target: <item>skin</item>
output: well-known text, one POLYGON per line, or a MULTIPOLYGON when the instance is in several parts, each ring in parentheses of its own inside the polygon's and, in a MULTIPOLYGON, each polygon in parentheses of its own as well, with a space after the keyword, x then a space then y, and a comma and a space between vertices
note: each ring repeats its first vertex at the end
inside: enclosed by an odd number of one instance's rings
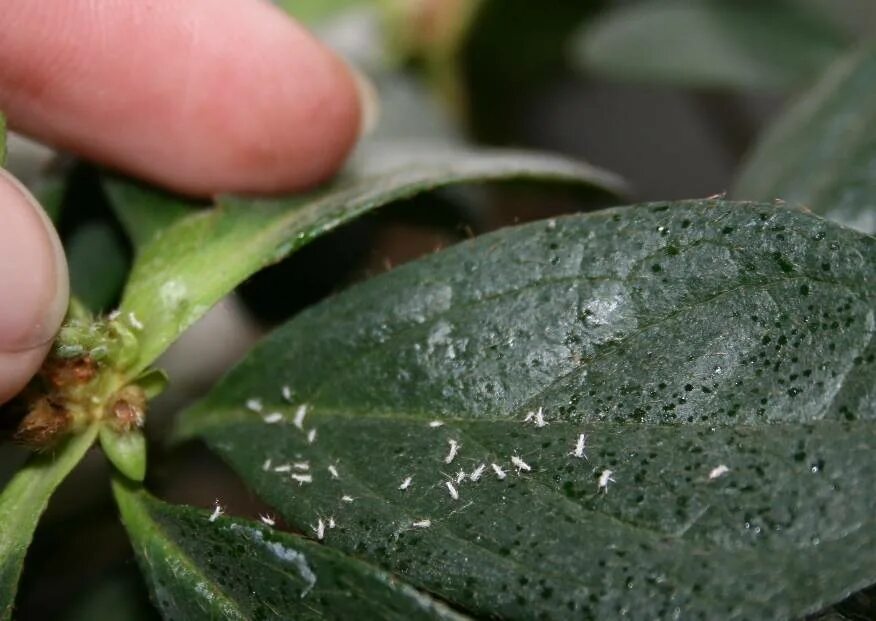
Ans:
MULTIPOLYGON (((345 64, 298 25, 264 0, 39 0, 8 0, 3 7, 3 36, 0 40, 0 104, 13 130, 184 194, 203 196, 223 192, 263 194, 301 190, 327 179, 340 167, 359 135, 363 114, 355 78, 345 64)), ((18 392, 38 369, 63 318, 68 303, 68 274, 58 236, 33 198, 10 174, 0 173, 0 404, 18 392)))

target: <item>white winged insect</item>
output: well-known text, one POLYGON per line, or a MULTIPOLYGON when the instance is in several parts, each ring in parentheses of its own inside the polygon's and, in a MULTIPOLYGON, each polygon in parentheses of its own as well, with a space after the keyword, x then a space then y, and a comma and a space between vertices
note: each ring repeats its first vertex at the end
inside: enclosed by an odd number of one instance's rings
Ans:
POLYGON ((510 460, 517 470, 518 475, 522 471, 531 471, 531 467, 521 458, 517 455, 513 455, 510 460))
POLYGON ((507 475, 501 466, 495 463, 492 463, 491 466, 498 479, 503 480, 505 479, 507 475))
POLYGON ((318 522, 316 527, 311 526, 312 530, 314 531, 316 535, 318 540, 323 540, 325 535, 326 525, 323 519, 319 517, 318 522))
POLYGON ((218 498, 215 502, 214 510, 208 518, 208 522, 214 522, 220 517, 224 514, 224 508, 220 504, 218 498))
POLYGON ((709 479, 712 480, 716 479, 726 474, 731 470, 725 464, 721 464, 712 469, 709 474, 709 479))
POLYGON ((616 482, 612 477, 613 471, 609 469, 604 469, 601 473, 598 480, 598 491, 602 491, 607 494, 608 490, 608 486, 609 482, 616 482))
POLYGON ((475 468, 469 475, 469 479, 474 482, 478 481, 481 477, 486 467, 485 464, 481 464, 475 468))
POLYGON ((449 451, 447 455, 444 459, 444 463, 448 464, 452 463, 459 451, 460 445, 455 439, 448 439, 449 451))
POLYGON ((568 453, 576 458, 583 459, 590 461, 585 452, 586 447, 587 435, 584 433, 580 433, 573 451, 568 453))

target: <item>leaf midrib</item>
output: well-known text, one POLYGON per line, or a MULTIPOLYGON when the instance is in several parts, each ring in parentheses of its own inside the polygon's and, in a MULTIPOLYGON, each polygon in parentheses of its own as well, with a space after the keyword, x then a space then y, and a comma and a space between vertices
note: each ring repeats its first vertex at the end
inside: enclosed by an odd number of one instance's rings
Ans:
MULTIPOLYGON (((464 537, 448 527, 441 521, 436 521, 432 528, 439 528, 453 540, 461 543, 465 546, 471 546, 480 550, 494 559, 499 563, 525 572, 529 567, 518 560, 503 556, 479 543, 464 537)), ((372 486, 366 483, 359 477, 358 472, 353 471, 351 478, 358 484, 360 489, 367 490, 372 498, 395 510, 412 522, 411 515, 387 496, 374 490, 372 486)), ((543 573, 552 575, 562 581, 568 581, 568 574, 562 572, 542 569, 543 573)), ((645 527, 627 524, 621 520, 616 520, 627 528, 641 529, 652 534, 663 535, 657 531, 651 531, 645 527)), ((371 561, 351 552, 343 551, 344 554, 371 565, 371 561)), ((310 499, 298 497, 297 502, 306 504, 308 509, 312 510, 314 506, 310 499)), ((573 503, 571 504, 587 513, 602 514, 598 511, 588 510, 573 503)), ((321 448, 316 448, 322 457, 328 456, 321 448)), ((423 591, 425 587, 421 586, 411 587, 423 591)), ((483 447, 486 452, 495 455, 492 451, 483 447)), ((479 445, 473 438, 471 444, 479 445)), ((390 571, 384 568, 379 568, 383 571, 390 571)), ((572 503, 568 499, 563 500, 572 503)), ((573 580, 570 584, 575 584, 573 580)))
MULTIPOLYGON (((663 532, 652 527, 622 519, 614 515, 594 509, 590 509, 572 501, 549 487, 538 479, 531 477, 518 477, 517 481, 521 481, 529 485, 537 485, 550 496, 559 498, 565 503, 586 514, 598 515, 619 523, 625 527, 641 531, 651 536, 671 539, 677 542, 685 541, 683 537, 674 532, 663 532)), ((465 444, 477 446, 485 453, 501 459, 501 455, 475 439, 463 428, 465 424, 473 423, 494 424, 498 422, 520 425, 520 420, 452 419, 463 424, 458 428, 465 440, 465 444)), ((365 489, 370 491, 372 497, 379 500, 408 517, 411 517, 402 506, 398 505, 386 495, 376 492, 371 486, 363 482, 356 471, 352 471, 352 477, 365 489)), ((867 420, 851 422, 845 421, 829 421, 829 425, 842 428, 859 423, 868 427, 876 422, 867 420)), ((383 415, 371 415, 367 413, 353 415, 359 417, 389 420, 400 420, 402 417, 390 417, 383 415)), ((713 549, 727 549, 708 542, 690 542, 688 546, 703 547, 704 543, 713 549)), ((725 425, 726 428, 745 428, 756 430, 761 426, 751 425, 725 425)), ((315 416, 332 415, 349 418, 341 413, 319 411, 315 416)), ((807 426, 803 423, 781 423, 771 425, 791 427, 807 426)), ((318 451, 324 458, 330 456, 316 444, 310 449, 318 451)), ((617 423, 616 426, 645 426, 640 423, 617 423)), ((575 424, 567 421, 553 421, 552 424, 575 424)), ((422 420, 418 417, 407 417, 408 420, 422 420)), ((792 546, 796 549, 803 549, 807 546, 792 546)), ((514 562, 501 556, 500 560, 514 562)), ((669 426, 684 426, 684 424, 674 424, 669 426)), ((254 423, 238 423, 245 426, 254 423)), ((466 542, 473 543, 466 539, 461 539, 466 542)), ((308 506, 313 507, 309 501, 308 506)), ((264 424, 261 420, 258 424, 264 424)))
MULTIPOLYGON (((721 546, 716 542, 707 540, 694 542, 684 537, 684 532, 664 532, 648 526, 636 523, 602 511, 585 507, 558 493, 537 478, 518 477, 517 481, 522 483, 531 490, 545 494, 550 498, 557 498, 565 505, 572 507, 574 513, 583 516, 595 515, 613 522, 621 528, 641 532, 649 538, 665 541, 671 541, 673 545, 682 546, 689 550, 703 550, 727 552, 735 548, 721 546)), ((517 560, 502 556, 479 543, 460 535, 440 520, 433 528, 438 527, 451 539, 465 546, 472 546, 482 551, 501 564, 521 570, 525 570, 529 567, 517 560)), ((387 496, 376 491, 369 485, 363 482, 357 470, 352 470, 352 479, 363 489, 368 491, 371 497, 410 519, 410 514, 406 512, 404 507, 396 503, 387 496)), ((573 587, 579 584, 562 570, 542 568, 540 573, 552 576, 560 582, 565 582, 573 587)), ((461 428, 466 444, 479 447, 488 455, 499 456, 496 452, 475 440, 461 428)), ((804 542, 788 542, 783 548, 784 552, 797 552, 808 549, 804 542)), ((863 523, 853 530, 845 532, 834 538, 823 539, 822 543, 837 541, 847 537, 863 528, 863 523)), ((341 548, 334 548, 353 558, 370 565, 371 561, 341 548)), ((299 497, 297 502, 307 505, 308 510, 312 510, 314 506, 307 497, 299 497)), ((312 448, 318 451, 324 458, 328 455, 317 445, 312 448)), ((457 419, 466 422, 495 422, 485 420, 457 419)), ((418 585, 413 587, 422 592, 425 587, 418 585)), ((405 581, 411 585, 410 578, 406 577, 405 581)), ((837 427, 844 424, 836 422, 837 427)), ((411 420, 420 420, 417 416, 411 420)), ((380 567, 380 571, 389 571, 380 567)))
MULTIPOLYGON (((865 419, 845 420, 825 418, 802 421, 773 420, 755 423, 684 421, 663 421, 648 423, 626 420, 611 421, 597 420, 551 420, 550 425, 602 426, 627 427, 695 428, 702 427, 758 431, 764 428, 794 428, 825 425, 843 427, 861 424, 866 425, 876 424, 876 420, 865 419)), ((323 416, 350 419, 361 418, 394 422, 427 422, 434 419, 446 424, 469 425, 479 424, 490 425, 504 424, 523 425, 522 419, 510 416, 491 416, 469 417, 449 416, 433 413, 409 413, 396 410, 373 411, 331 407, 310 403, 314 408, 308 416, 323 416)), ((210 408, 219 414, 228 413, 232 418, 210 418, 207 423, 188 429, 183 439, 218 428, 233 426, 261 426, 266 425, 261 415, 242 407, 233 409, 225 408, 210 408)), ((292 423, 285 420, 274 424, 275 427, 293 427, 292 423)))

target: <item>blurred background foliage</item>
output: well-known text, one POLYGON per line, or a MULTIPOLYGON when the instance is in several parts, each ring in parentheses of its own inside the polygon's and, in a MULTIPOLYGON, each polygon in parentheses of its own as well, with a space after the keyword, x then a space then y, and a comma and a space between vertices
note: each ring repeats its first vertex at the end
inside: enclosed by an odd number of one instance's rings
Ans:
MULTIPOLYGON (((864 45, 876 34, 876 3, 847 0, 277 0, 278 5, 301 20, 371 79, 381 99, 381 123, 368 140, 518 146, 562 152, 623 175, 634 190, 627 202, 709 196, 726 192, 758 133, 800 92, 839 58, 864 45)), ((354 282, 457 241, 507 224, 606 206, 604 195, 586 199, 506 187, 439 193, 365 217, 313 243, 288 260, 257 275, 194 328, 160 361, 172 377, 171 390, 156 403, 147 430, 153 439, 148 486, 168 500, 208 506, 218 497, 233 515, 255 515, 266 508, 213 458, 197 447, 165 448, 160 440, 173 412, 205 389, 264 332, 293 313, 354 282)), ((63 484, 39 530, 27 561, 18 610, 21 619, 154 619, 149 605, 105 485, 106 466, 96 454, 63 484)), ((10 167, 33 188, 58 225, 69 255, 73 290, 94 310, 110 311, 118 300, 133 253, 113 214, 96 168, 14 137, 10 146, 10 167)), ((831 619, 876 619, 873 591, 858 594, 823 615, 831 619)), ((22 458, 21 451, 7 446, 0 452, 0 479, 22 458)))

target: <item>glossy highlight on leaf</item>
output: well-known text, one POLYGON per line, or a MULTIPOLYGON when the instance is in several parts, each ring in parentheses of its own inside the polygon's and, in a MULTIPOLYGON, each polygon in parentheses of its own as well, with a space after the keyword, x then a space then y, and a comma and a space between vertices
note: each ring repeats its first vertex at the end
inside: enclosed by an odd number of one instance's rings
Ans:
POLYGON ((140 565, 149 585, 153 601, 166 619, 259 619, 266 620, 311 619, 434 619, 459 620, 463 618, 426 594, 417 591, 385 572, 301 537, 277 531, 263 524, 221 516, 212 519, 209 512, 163 503, 141 490, 115 480, 113 489, 140 565))
POLYGON ((97 426, 93 426, 84 432, 66 441, 59 447, 34 456, 7 484, 0 497, 0 619, 6 620, 11 618, 19 579, 27 549, 31 541, 39 519, 46 507, 52 493, 82 458, 93 443, 97 434, 97 426))
POLYGON ((135 374, 148 366, 176 337, 235 287, 258 270, 280 260, 317 237, 362 214, 389 203, 433 189, 454 184, 518 179, 594 187, 613 192, 623 191, 623 183, 613 175, 585 164, 554 156, 513 151, 467 150, 441 148, 398 151, 385 146, 368 157, 360 156, 361 166, 353 169, 326 188, 307 195, 271 200, 225 198, 213 209, 195 213, 162 230, 159 236, 141 248, 121 304, 122 313, 134 312, 146 327, 140 339, 140 357, 132 370, 135 374))
POLYGON ((733 192, 736 198, 755 200, 781 199, 796 206, 804 207, 835 221, 866 233, 876 233, 876 171, 873 166, 876 148, 876 49, 872 46, 846 57, 829 67, 817 84, 807 92, 768 130, 744 165, 733 192))
POLYGON ((767 205, 690 200, 615 209, 502 230, 396 269, 305 311, 269 337, 200 404, 182 415, 177 436, 201 438, 292 526, 304 532, 320 515, 331 515, 344 527, 325 532, 324 544, 392 572, 470 614, 510 619, 549 618, 793 618, 817 611, 876 581, 876 557, 859 553, 876 545, 876 389, 874 385, 876 314, 876 240, 807 214, 767 205), (307 459, 311 474, 305 481, 282 466, 307 459), (246 407, 251 399, 261 400, 262 413, 246 407))
POLYGON ((583 67, 607 77, 650 82, 664 82, 695 87, 720 87, 780 90, 791 87, 819 71, 837 56, 843 48, 842 38, 824 17, 811 14, 797 3, 780 0, 670 0, 659 2, 642 2, 625 5, 584 26, 574 50, 575 56, 583 67))

